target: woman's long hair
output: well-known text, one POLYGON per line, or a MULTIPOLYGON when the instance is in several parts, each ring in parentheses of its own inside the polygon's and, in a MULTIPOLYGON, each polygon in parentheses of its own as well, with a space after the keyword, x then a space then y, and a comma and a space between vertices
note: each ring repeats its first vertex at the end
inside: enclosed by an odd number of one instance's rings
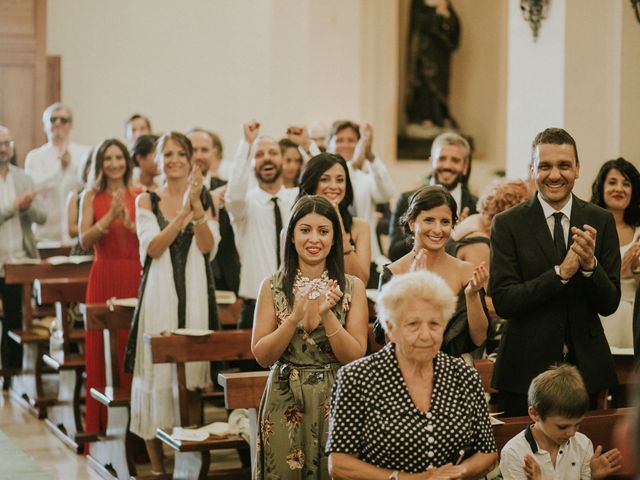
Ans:
POLYGON ((338 216, 330 202, 323 197, 316 195, 305 195, 298 199, 293 207, 287 230, 284 252, 284 261, 281 268, 283 275, 283 289, 289 306, 293 307, 295 297, 293 289, 296 275, 299 265, 299 257, 293 242, 294 234, 296 226, 301 219, 308 214, 315 213, 324 217, 331 221, 333 228, 333 243, 325 261, 325 266, 330 278, 337 281, 341 291, 345 291, 344 259, 341 228, 338 216))
POLYGON ((305 167, 300 178, 298 199, 305 195, 316 195, 317 186, 322 176, 325 172, 336 164, 340 164, 343 168, 345 173, 345 195, 339 206, 340 213, 344 224, 345 232, 351 233, 352 217, 350 210, 353 203, 353 189, 346 161, 339 155, 328 153, 322 153, 311 158, 305 167))
POLYGON ((619 158, 605 162, 600 169, 592 185, 592 193, 591 202, 603 208, 607 208, 604 201, 604 186, 607 175, 613 169, 618 170, 631 184, 632 192, 630 202, 624 212, 623 218, 625 223, 632 227, 636 227, 640 225, 640 173, 635 166, 620 156, 619 158))
POLYGON ((114 138, 110 138, 103 141, 96 149, 92 159, 93 173, 93 188, 98 192, 102 192, 106 190, 107 186, 107 179, 103 172, 104 158, 107 149, 113 145, 114 145, 120 149, 125 160, 126 166, 125 172, 123 178, 125 188, 129 189, 133 168, 133 164, 127 147, 119 140, 114 138))

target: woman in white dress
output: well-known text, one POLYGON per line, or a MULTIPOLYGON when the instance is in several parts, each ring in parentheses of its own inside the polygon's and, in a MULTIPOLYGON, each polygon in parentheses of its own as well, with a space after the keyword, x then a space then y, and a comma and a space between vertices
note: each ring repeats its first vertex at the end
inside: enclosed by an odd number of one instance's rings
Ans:
POLYGON ((621 264, 621 297, 620 304, 616 312, 609 316, 601 316, 603 327, 610 346, 617 348, 633 348, 633 340, 632 321, 636 288, 640 282, 640 174, 634 165, 622 158, 618 158, 606 162, 601 168, 592 186, 592 195, 591 202, 607 209, 613 214, 620 244, 621 264))

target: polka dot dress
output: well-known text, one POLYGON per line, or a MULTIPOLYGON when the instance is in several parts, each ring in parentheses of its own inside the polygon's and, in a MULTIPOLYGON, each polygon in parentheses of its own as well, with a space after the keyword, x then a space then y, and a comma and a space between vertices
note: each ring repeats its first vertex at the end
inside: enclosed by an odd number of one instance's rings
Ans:
POLYGON ((439 352, 434 361, 434 382, 431 405, 428 412, 418 410, 411 399, 397 362, 394 344, 388 344, 380 351, 341 368, 333 390, 327 452, 347 453, 378 467, 416 473, 457 461, 463 449, 468 456, 474 453, 494 453, 497 449, 478 373, 460 359, 439 352))

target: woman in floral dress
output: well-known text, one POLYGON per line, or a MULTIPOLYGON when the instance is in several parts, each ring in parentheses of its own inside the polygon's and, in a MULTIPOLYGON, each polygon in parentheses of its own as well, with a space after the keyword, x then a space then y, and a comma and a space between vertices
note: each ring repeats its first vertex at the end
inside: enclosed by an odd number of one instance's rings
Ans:
POLYGON ((360 279, 345 274, 340 221, 333 206, 321 196, 307 196, 299 199, 294 206, 287 231, 284 260, 281 270, 263 282, 257 302, 252 343, 253 353, 260 364, 272 368, 260 408, 255 479, 330 479, 324 449, 327 437, 330 395, 338 367, 365 355, 367 341, 367 308, 364 285, 360 279))

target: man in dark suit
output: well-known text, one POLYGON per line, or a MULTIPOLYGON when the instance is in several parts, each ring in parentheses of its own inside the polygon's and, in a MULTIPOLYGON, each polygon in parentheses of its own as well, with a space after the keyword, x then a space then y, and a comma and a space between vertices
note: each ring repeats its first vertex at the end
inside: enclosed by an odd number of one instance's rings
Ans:
POLYGON ((532 199, 495 216, 492 227, 489 293, 492 297, 497 315, 508 320, 499 347, 492 384, 500 393, 499 408, 507 416, 527 415, 527 391, 530 381, 538 374, 557 362, 568 362, 576 365, 583 376, 594 407, 597 396, 602 390, 617 384, 612 357, 598 315, 608 315, 616 311, 620 298, 620 257, 615 222, 610 212, 575 197, 572 192, 580 167, 575 141, 565 130, 550 127, 537 135, 532 144, 532 166, 537 192, 532 199))
POLYGON ((215 133, 199 128, 195 128, 188 131, 187 135, 192 144, 194 161, 200 168, 204 177, 204 184, 211 190, 218 217, 221 238, 217 253, 211 263, 213 271, 216 289, 233 291, 237 295, 240 281, 240 259, 235 243, 235 238, 228 213, 224 207, 224 191, 220 190, 227 182, 211 174, 212 166, 219 165, 221 160, 219 153, 222 149, 220 139, 215 133))
MULTIPOLYGON (((477 197, 470 193, 465 183, 470 167, 470 146, 466 139, 452 131, 440 135, 434 139, 431 148, 432 176, 427 178, 425 184, 439 184, 443 186, 452 194, 458 206, 458 215, 463 217, 476 212, 477 197)), ((411 248, 411 242, 407 240, 403 229, 398 222, 407 210, 410 198, 418 189, 401 193, 397 201, 396 208, 391 217, 389 228, 390 243, 388 256, 393 262, 408 253, 411 248)))

